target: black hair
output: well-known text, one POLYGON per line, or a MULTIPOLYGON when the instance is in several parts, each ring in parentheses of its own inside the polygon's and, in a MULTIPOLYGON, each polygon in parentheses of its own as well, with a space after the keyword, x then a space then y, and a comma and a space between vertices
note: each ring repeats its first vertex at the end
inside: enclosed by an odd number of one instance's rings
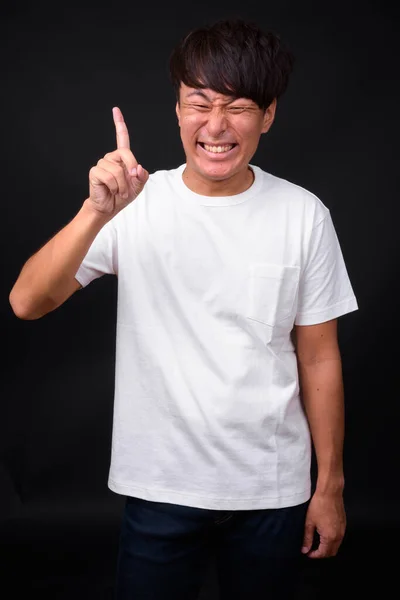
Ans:
POLYGON ((181 82, 190 87, 203 89, 207 88, 228 96, 248 98, 254 101, 264 111, 274 99, 282 95, 287 88, 289 76, 293 68, 294 56, 290 49, 284 45, 279 36, 271 31, 262 32, 256 24, 238 19, 220 20, 211 25, 192 30, 179 43, 171 54, 169 64, 170 76, 178 101, 181 82))

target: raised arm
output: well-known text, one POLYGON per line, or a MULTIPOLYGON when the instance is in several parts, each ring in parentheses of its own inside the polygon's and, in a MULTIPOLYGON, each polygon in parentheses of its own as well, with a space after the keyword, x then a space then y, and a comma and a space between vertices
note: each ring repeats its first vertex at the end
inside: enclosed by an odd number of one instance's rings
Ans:
POLYGON ((117 150, 107 154, 89 171, 89 196, 84 202, 76 217, 56 234, 25 263, 9 295, 10 304, 17 317, 28 320, 38 319, 62 304, 81 286, 74 276, 96 236, 105 224, 137 197, 142 190, 149 176, 148 172, 138 163, 131 151, 128 130, 121 112, 116 106, 112 111, 116 130, 117 150))

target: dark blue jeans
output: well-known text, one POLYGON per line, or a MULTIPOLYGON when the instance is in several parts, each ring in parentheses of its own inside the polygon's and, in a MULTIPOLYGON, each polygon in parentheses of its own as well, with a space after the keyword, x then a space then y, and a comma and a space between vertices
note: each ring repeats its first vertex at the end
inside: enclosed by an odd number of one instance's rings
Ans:
POLYGON ((308 502, 293 507, 277 509, 226 511, 211 510, 144 500, 127 496, 121 527, 116 583, 116 600, 197 600, 209 567, 211 556, 215 556, 221 600, 251 600, 292 598, 301 555, 304 524, 308 502))

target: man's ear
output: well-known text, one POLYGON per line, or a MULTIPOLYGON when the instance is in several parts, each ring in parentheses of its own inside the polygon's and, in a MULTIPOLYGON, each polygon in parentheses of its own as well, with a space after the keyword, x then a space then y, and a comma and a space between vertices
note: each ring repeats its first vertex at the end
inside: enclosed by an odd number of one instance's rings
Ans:
POLYGON ((176 113, 178 120, 178 124, 180 128, 181 123, 180 125, 180 110, 179 103, 177 100, 176 107, 176 113))
POLYGON ((264 113, 263 122, 262 133, 266 133, 269 130, 273 123, 275 116, 277 102, 276 97, 267 108, 264 113))

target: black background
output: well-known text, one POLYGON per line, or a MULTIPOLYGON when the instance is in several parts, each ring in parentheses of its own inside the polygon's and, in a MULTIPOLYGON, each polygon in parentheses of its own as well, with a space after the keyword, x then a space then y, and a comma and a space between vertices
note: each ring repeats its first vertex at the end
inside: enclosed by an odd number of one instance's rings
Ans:
MULTIPOLYGON (((120 106, 130 131, 132 152, 149 171, 175 167, 184 162, 167 67, 170 50, 189 29, 226 17, 240 16, 279 33, 295 52, 296 64, 287 92, 279 103, 275 124, 262 141, 252 162, 315 193, 331 211, 360 310, 338 319, 346 397, 345 486, 348 529, 338 557, 323 561, 304 560, 300 597, 314 598, 343 591, 385 593, 397 576, 391 565, 398 561, 400 524, 398 506, 399 419, 398 366, 399 245, 398 224, 399 154, 398 9, 380 2, 247 2, 226 2, 149 4, 123 3, 83 6, 14 3, 1 10, 1 121, 2 130, 1 208, 1 333, 3 346, 0 415, 0 529, 2 582, 11 581, 15 598, 25 590, 40 590, 42 598, 111 598, 123 498, 107 488, 111 441, 114 374, 116 279, 103 277, 41 320, 27 322, 16 319, 7 297, 26 259, 74 217, 88 193, 88 171, 103 154, 116 148, 111 108, 120 106)), ((215 576, 211 569, 201 598, 217 598, 215 576)))

